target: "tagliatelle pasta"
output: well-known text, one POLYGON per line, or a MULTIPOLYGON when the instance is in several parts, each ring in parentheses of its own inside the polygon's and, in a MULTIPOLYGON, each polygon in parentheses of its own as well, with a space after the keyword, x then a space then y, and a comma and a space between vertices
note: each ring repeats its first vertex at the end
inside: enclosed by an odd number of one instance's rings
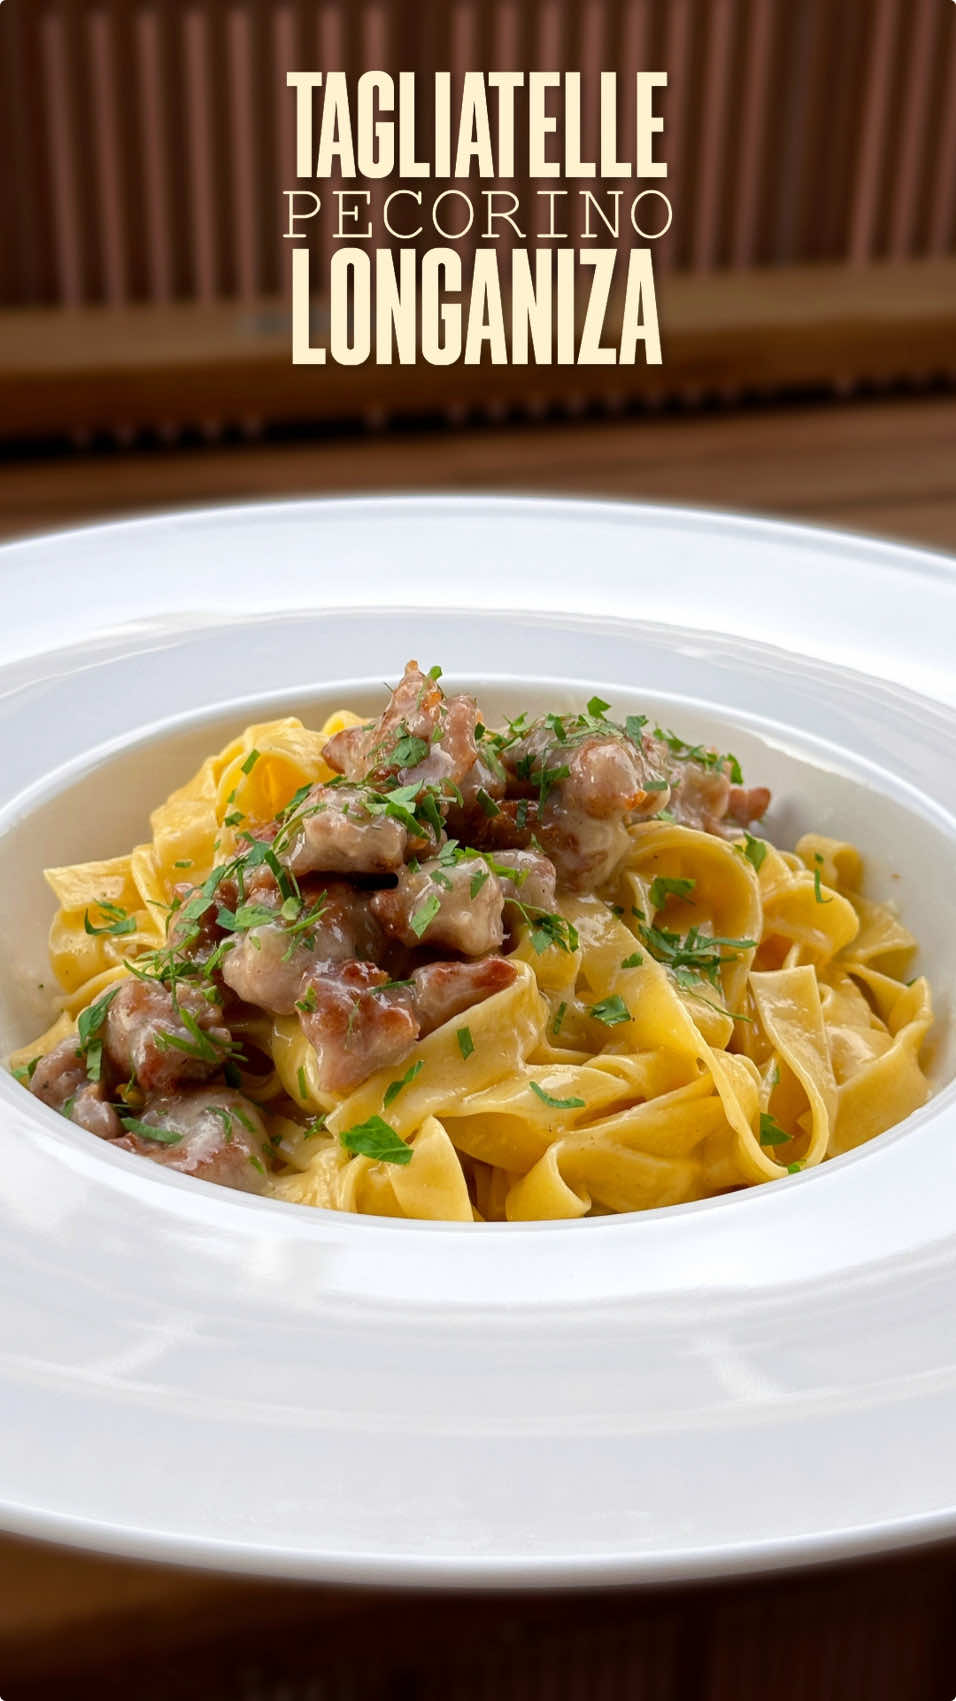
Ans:
POLYGON ((905 979, 916 944, 891 907, 862 896, 863 862, 857 847, 810 832, 788 852, 749 831, 768 796, 740 789, 736 763, 632 717, 618 725, 598 698, 579 717, 520 718, 495 734, 415 669, 377 724, 342 710, 314 732, 292 717, 249 727, 153 812, 151 840, 124 857, 46 871, 59 905, 49 943, 63 1008, 49 1032, 10 1061, 40 1096, 92 1131, 172 1166, 297 1204, 389 1216, 461 1221, 575 1218, 676 1204, 790 1175, 859 1145, 908 1116, 929 1094, 920 1054, 933 1017, 927 980, 905 979))

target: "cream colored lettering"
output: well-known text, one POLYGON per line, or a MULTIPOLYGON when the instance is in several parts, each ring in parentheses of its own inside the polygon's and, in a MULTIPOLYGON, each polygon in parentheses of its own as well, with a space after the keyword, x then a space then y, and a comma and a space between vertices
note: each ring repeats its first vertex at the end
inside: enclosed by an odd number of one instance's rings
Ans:
POLYGON ((360 365, 368 359, 371 351, 371 272, 369 255, 364 249, 342 248, 333 253, 330 269, 330 320, 329 347, 333 360, 342 365, 360 365))
POLYGON ((344 177, 356 176, 356 166, 346 73, 330 72, 326 78, 319 133, 319 141, 315 165, 315 177, 329 177, 336 165, 344 177))
POLYGON ((326 361, 326 351, 324 347, 311 345, 310 255, 307 249, 292 250, 292 365, 324 365, 326 361))
POLYGON ((472 279, 464 358, 465 365, 479 365, 484 344, 488 342, 492 363, 506 365, 508 357, 500 282, 496 255, 483 249, 476 254, 472 279))
POLYGON ((423 196, 422 190, 413 190, 409 188, 400 188, 390 192, 386 197, 383 206, 383 223, 388 233, 397 239, 403 241, 410 241, 422 234, 423 227, 420 222, 413 231, 400 231, 391 223, 391 208, 395 200, 402 196, 409 196, 421 207, 423 196))
POLYGON ((464 77, 462 101, 455 161, 455 177, 468 177, 474 165, 481 177, 494 177, 495 166, 483 73, 467 72, 464 77))
POLYGON ((621 327, 619 359, 620 364, 636 364, 638 343, 643 342, 646 364, 660 365, 662 361, 659 324, 651 252, 646 249, 634 249, 630 252, 621 327))
POLYGON ((635 176, 640 177, 663 177, 667 175, 666 163, 655 161, 653 154, 653 136, 664 128, 664 119, 654 112, 654 89, 667 87, 667 72, 637 72, 636 77, 636 155, 635 176))
POLYGON ((422 355, 429 364, 440 366, 453 364, 460 359, 462 344, 462 310, 459 302, 448 303, 444 298, 446 293, 461 294, 462 268, 460 255, 453 249, 434 248, 427 251, 422 260, 422 355))
POLYGON ((520 198, 515 192, 506 189, 493 189, 482 191, 486 207, 486 220, 485 229, 482 234, 485 239, 498 240, 500 233, 492 227, 495 220, 503 219, 520 239, 524 239, 526 233, 521 230, 513 215, 520 209, 520 198), (508 197, 512 203, 507 211, 496 208, 494 204, 497 197, 508 197))
POLYGON ((333 190, 333 195, 338 205, 338 216, 336 228, 333 233, 334 240, 371 240, 373 232, 370 218, 365 230, 345 230, 344 219, 353 220, 357 223, 363 213, 368 210, 371 199, 371 190, 349 189, 347 190, 333 190), (353 200, 366 203, 364 206, 348 204, 353 200))
POLYGON ((617 364, 617 351, 601 342, 616 260, 616 249, 604 248, 581 253, 581 264, 593 266, 594 274, 589 295, 577 358, 577 364, 593 366, 617 364))
POLYGON ((288 218, 289 228, 282 233, 284 239, 300 240, 306 238, 307 232, 295 229, 296 220, 310 219, 316 216, 321 207, 321 199, 313 190, 299 189, 284 192, 288 205, 288 218), (295 202, 298 197, 305 197, 312 202, 311 210, 295 211, 295 202))
POLYGON ((395 104, 394 84, 390 75, 377 71, 368 71, 359 76, 357 88, 358 169, 360 175, 374 180, 390 176, 395 164, 394 125, 392 121, 378 117, 380 112, 393 112, 395 104))
POLYGON ((531 270, 532 257, 526 249, 518 249, 513 254, 511 289, 512 317, 511 359, 513 365, 527 365, 532 348, 536 364, 549 364, 551 360, 553 332, 552 323, 553 298, 552 279, 552 258, 550 250, 537 249, 534 253, 534 277, 531 270))
POLYGON ((387 249, 377 253, 375 300, 376 327, 375 331, 376 361, 381 364, 392 364, 394 346, 399 364, 410 365, 415 363, 417 344, 417 322, 416 259, 414 251, 406 248, 399 251, 397 256, 387 249), (396 257, 398 261, 398 271, 396 275, 396 257))
POLYGON ((295 89, 296 103, 296 174, 301 177, 311 177, 313 173, 313 133, 312 114, 314 90, 321 86, 323 79, 322 73, 289 71, 286 78, 287 86, 295 89))

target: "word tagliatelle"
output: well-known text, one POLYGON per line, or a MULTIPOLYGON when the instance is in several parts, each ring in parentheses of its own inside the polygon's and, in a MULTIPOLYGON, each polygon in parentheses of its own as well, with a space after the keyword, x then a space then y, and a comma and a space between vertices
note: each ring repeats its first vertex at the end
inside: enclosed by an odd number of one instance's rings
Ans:
POLYGON ((906 1118, 929 1094, 919 1055, 933 1017, 927 980, 905 978, 916 944, 891 907, 862 896, 862 857, 852 845, 809 832, 788 852, 752 832, 770 794, 744 788, 736 759, 689 743, 635 715, 616 722, 598 697, 577 715, 522 717, 490 731, 471 697, 448 695, 412 662, 377 721, 340 711, 314 732, 292 717, 249 727, 152 814, 152 839, 123 857, 46 871, 59 905, 49 943, 63 1008, 49 1032, 10 1061, 34 1094, 90 1134, 185 1173, 303 1205, 381 1215, 469 1222, 572 1218, 669 1206, 788 1176, 858 1146, 906 1118))

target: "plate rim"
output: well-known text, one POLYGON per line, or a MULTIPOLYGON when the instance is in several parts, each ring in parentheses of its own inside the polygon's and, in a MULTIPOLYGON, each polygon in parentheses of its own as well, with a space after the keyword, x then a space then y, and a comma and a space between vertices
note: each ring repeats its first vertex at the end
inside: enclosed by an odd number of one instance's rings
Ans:
MULTIPOLYGON (((18 1515, 8 1503, 4 1508, 5 1527, 35 1539, 186 1566, 355 1584, 440 1588, 596 1587, 700 1580, 837 1563, 840 1559, 941 1543, 956 1533, 956 1506, 878 1523, 708 1549, 670 1549, 666 1560, 636 1551, 621 1559, 586 1553, 571 1562, 563 1558, 424 1556, 420 1553, 344 1559, 334 1553, 269 1550, 194 1535, 185 1537, 22 1507, 18 1515)), ((384 514, 395 509, 444 513, 476 508, 501 514, 575 511, 580 519, 616 517, 623 521, 695 522, 695 530, 721 527, 867 557, 874 551, 889 564, 921 568, 956 589, 956 563, 947 554, 848 531, 723 510, 605 500, 542 497, 427 494, 375 495, 197 506, 56 530, 0 545, 0 566, 9 552, 63 544, 101 534, 170 526, 185 520, 223 521, 340 511, 384 514)), ((953 716, 950 705, 894 679, 847 668, 841 671, 862 681, 872 676, 887 688, 953 716)), ((761 639, 737 635, 737 641, 764 649, 774 647, 761 639)), ((840 671, 828 657, 809 658, 833 672, 840 671)), ((149 728, 142 728, 120 745, 149 737, 149 728)), ((589 618, 569 605, 553 612, 589 618)), ((185 723, 204 718, 186 711, 185 723)), ((645 625, 662 630, 662 622, 646 620, 645 625)), ((209 715, 229 704, 210 704, 209 715)), ((514 606, 503 613, 534 612, 514 606)), ((622 625, 643 624, 620 616, 622 625)))

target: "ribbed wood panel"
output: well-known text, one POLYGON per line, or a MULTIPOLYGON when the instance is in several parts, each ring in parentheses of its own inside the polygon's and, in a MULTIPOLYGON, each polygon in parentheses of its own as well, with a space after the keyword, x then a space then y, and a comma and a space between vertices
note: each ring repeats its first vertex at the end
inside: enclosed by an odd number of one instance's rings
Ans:
MULTIPOLYGON (((956 242, 956 8, 937 0, 712 0, 285 0, 17 0, 0 14, 0 156, 5 160, 0 305, 250 300, 284 289, 289 245, 280 241, 281 189, 293 183, 293 107, 283 74, 289 67, 417 69, 426 76, 435 68, 575 68, 585 75, 584 143, 597 139, 597 74, 603 69, 667 68, 666 147, 675 224, 661 244, 661 264, 685 271, 821 260, 855 263, 946 253, 956 242)), ((621 130, 633 125, 633 96, 627 95, 621 130)), ((423 135, 431 117, 427 95, 418 114, 423 135)), ((372 210, 381 205, 383 185, 374 185, 372 210)), ((462 254, 476 245, 477 221, 462 254)))

